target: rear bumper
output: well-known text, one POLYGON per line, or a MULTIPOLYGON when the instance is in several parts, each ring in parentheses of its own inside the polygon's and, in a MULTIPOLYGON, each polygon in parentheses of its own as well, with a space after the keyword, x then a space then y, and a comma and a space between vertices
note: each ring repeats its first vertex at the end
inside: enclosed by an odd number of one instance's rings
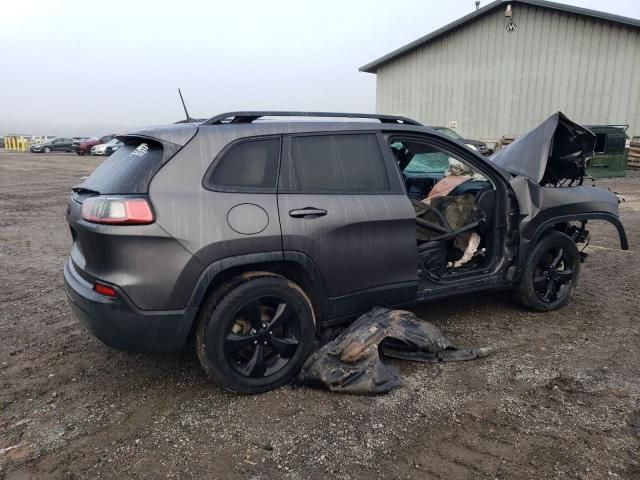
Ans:
POLYGON ((187 339, 196 309, 162 311, 146 311, 137 309, 115 285, 120 295, 116 298, 106 297, 95 292, 92 285, 78 274, 69 258, 64 266, 64 279, 67 298, 75 315, 97 338, 110 347, 140 353, 177 353, 182 349, 187 339))

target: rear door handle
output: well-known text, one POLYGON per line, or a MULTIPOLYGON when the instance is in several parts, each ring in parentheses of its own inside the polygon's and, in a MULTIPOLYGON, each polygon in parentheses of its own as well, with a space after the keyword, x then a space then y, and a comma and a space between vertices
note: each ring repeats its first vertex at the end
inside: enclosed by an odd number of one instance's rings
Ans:
POLYGON ((327 214, 327 210, 317 208, 313 207, 306 207, 301 209, 296 209, 289 211, 289 215, 294 218, 316 218, 324 216, 327 214))

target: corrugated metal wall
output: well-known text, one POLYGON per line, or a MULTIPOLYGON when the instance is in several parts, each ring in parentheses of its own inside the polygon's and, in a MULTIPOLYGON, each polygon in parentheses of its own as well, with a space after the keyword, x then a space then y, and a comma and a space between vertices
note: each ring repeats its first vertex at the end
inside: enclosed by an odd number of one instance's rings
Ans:
POLYGON ((629 133, 640 136, 640 30, 629 27, 542 8, 513 4, 513 20, 519 26, 515 32, 508 33, 505 28, 509 21, 502 10, 496 11, 380 67, 377 72, 377 113, 403 114, 417 119, 428 125, 447 125, 448 121, 458 121, 458 131, 468 138, 495 140, 506 134, 521 134, 540 123, 552 113, 561 109, 572 120, 582 123, 630 123, 629 133))

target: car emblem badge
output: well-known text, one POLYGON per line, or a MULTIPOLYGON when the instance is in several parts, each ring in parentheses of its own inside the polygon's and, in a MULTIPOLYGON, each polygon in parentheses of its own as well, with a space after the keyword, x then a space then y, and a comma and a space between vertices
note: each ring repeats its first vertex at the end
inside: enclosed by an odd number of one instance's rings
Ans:
POLYGON ((144 157, 148 152, 149 148, 147 144, 146 143, 142 143, 130 154, 140 157, 144 157))

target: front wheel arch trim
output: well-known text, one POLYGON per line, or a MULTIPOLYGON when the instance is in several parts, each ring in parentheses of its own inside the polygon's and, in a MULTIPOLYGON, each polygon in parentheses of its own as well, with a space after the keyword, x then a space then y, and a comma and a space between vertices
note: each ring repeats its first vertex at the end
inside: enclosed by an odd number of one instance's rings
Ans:
POLYGON ((521 238, 521 246, 519 258, 519 270, 521 271, 527 259, 532 246, 536 244, 544 233, 548 231, 553 225, 572 221, 589 220, 603 220, 612 224, 616 227, 620 241, 620 246, 622 250, 628 250, 629 248, 627 236, 623 226, 619 218, 614 214, 607 212, 592 212, 580 214, 560 216, 549 219, 538 225, 533 236, 529 239, 521 238))

